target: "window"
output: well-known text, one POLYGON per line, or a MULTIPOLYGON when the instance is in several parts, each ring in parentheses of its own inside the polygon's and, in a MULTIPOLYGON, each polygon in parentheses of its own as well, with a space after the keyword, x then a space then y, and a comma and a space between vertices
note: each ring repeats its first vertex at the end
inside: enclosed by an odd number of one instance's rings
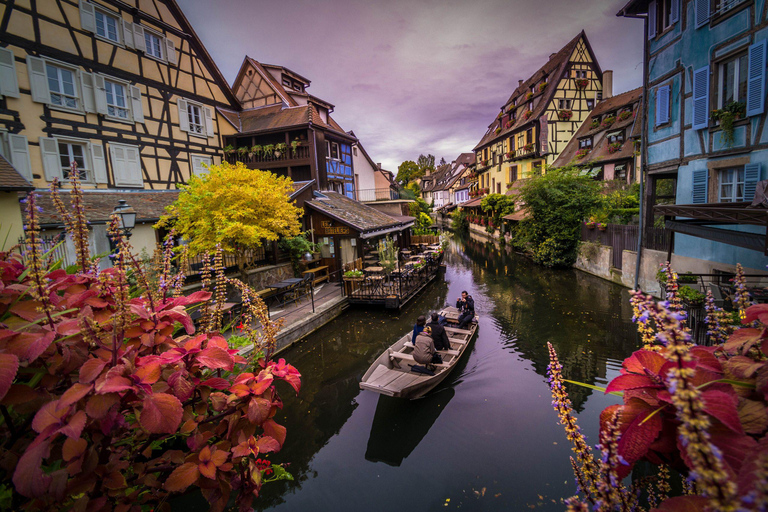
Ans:
POLYGON ((163 51, 164 41, 163 43, 163 38, 152 32, 144 28, 144 34, 145 46, 146 50, 145 53, 150 56, 160 60, 164 60, 163 51))
POLYGON ((499 194, 501 193, 501 183, 497 183, 496 186, 496 193, 499 194))
POLYGON ((327 147, 327 154, 326 158, 337 160, 339 159, 339 146, 337 142, 326 141, 327 147))
POLYGON ((560 99, 559 102, 559 109, 564 109, 568 110, 571 109, 572 104, 572 100, 570 99, 560 99))
POLYGON ((619 131, 608 132, 607 136, 609 143, 624 142, 624 131, 622 130, 617 130, 619 131))
POLYGON ((518 166, 514 165, 516 166, 511 166, 509 170, 509 181, 512 182, 516 181, 518 178, 518 166))
POLYGON ((58 148, 61 167, 61 173, 64 179, 70 179, 72 162, 75 162, 77 166, 78 178, 82 181, 88 181, 88 166, 86 156, 87 145, 80 143, 58 141, 58 148))
POLYGON ((75 82, 76 72, 72 69, 65 68, 48 63, 45 64, 48 83, 48 88, 50 92, 50 103, 58 106, 75 109, 79 109, 79 99, 78 90, 75 82))
POLYGON ((589 137, 585 138, 579 139, 579 148, 583 149, 592 148, 592 137, 589 137))
POLYGON ((120 119, 129 119, 129 110, 127 106, 126 93, 126 87, 122 84, 108 80, 104 80, 106 94, 107 112, 108 116, 116 117, 120 119))
POLYGON ((748 55, 744 53, 718 64, 717 68, 718 72, 716 94, 716 106, 720 109, 733 102, 745 102, 747 95, 748 55))
POLYGON ((719 202, 731 202, 744 201, 745 168, 731 168, 719 170, 719 202))
POLYGON ((593 109, 595 104, 595 100, 593 99, 587 99, 586 102, 586 106, 588 110, 589 110, 593 109))
POLYGON ((200 106, 192 103, 188 103, 187 108, 187 113, 189 124, 189 131, 193 133, 200 134, 204 134, 204 128, 202 114, 202 110, 200 106))
POLYGON ((721 14, 727 12, 740 3, 744 0, 711 0, 711 15, 721 14))
POLYGON ((354 199, 354 190, 353 183, 348 182, 344 184, 345 188, 346 196, 352 199, 354 199))
POLYGON ((672 24, 670 20, 671 19, 672 1, 674 0, 657 0, 657 17, 657 33, 661 33, 672 24))
POLYGON ((535 176, 541 176, 542 174, 542 161, 537 161, 532 164, 532 169, 534 177, 535 176))
POLYGON ((101 37, 119 44, 120 40, 118 28, 120 21, 117 16, 108 13, 100 9, 95 9, 96 34, 101 37))
POLYGON ((572 70, 572 77, 578 79, 588 78, 587 77, 588 71, 586 70, 574 69, 576 70, 572 70))
POLYGON ((627 181, 627 164, 617 164, 614 168, 614 179, 616 180, 627 181))
POLYGON ((283 75, 282 81, 282 85, 284 86, 291 87, 291 81, 288 77, 284 76, 283 75))
POLYGON ((534 129, 530 128, 526 131, 526 144, 530 144, 533 143, 533 130, 534 129))
POLYGON ((533 110, 533 101, 529 101, 528 106, 528 110, 531 111, 533 110))
POLYGON ((193 175, 199 175, 207 173, 207 167, 212 164, 212 158, 210 157, 197 155, 193 155, 190 157, 191 163, 191 170, 193 175))
POLYGON ((356 146, 354 147, 353 148, 353 152, 354 156, 358 156, 358 151, 356 146))

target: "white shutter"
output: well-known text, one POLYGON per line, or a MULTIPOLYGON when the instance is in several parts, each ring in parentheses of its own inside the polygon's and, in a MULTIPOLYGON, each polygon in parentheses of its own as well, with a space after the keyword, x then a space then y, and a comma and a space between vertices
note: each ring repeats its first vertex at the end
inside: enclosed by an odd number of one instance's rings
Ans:
POLYGON ((204 113, 205 122, 205 126, 207 137, 215 137, 213 122, 213 118, 212 109, 209 107, 203 107, 204 113))
POLYGON ((110 158, 115 185, 119 186, 123 184, 125 180, 126 171, 125 154, 125 150, 122 145, 114 144, 110 144, 109 147, 110 158))
POLYGON ((15 65, 15 59, 13 51, 3 47, 0 51, 0 95, 17 98, 19 97, 19 91, 15 65))
POLYGON ((666 85, 665 86, 659 87, 656 92, 656 110, 655 114, 656 118, 655 127, 669 122, 670 118, 670 86, 666 85))
POLYGON ((134 43, 135 49, 146 53, 146 45, 144 33, 144 28, 139 24, 137 23, 133 25, 134 39, 134 43))
POLYGON ((125 46, 132 49, 135 48, 134 39, 134 32, 133 23, 130 22, 124 19, 122 19, 123 34, 123 38, 125 46))
POLYGON ((141 165, 141 159, 140 152, 138 147, 126 146, 127 182, 126 184, 136 186, 143 186, 143 181, 141 165))
POLYGON ((95 33, 96 31, 95 9, 94 5, 82 0, 80 0, 79 5, 80 9, 81 27, 83 30, 95 33))
POLYGON ((15 169, 25 178, 31 182, 32 180, 32 175, 28 143, 26 136, 17 134, 8 134, 9 145, 10 149, 10 160, 15 169))
POLYGON ((708 22, 709 18, 710 10, 710 0, 695 0, 695 27, 699 28, 708 22))
POLYGON ((98 74, 93 74, 93 75, 95 106, 95 111, 99 114, 106 115, 108 111, 104 77, 98 74))
POLYGON ((50 94, 46 72, 46 65, 43 59, 27 55, 26 59, 30 83, 32 101, 40 103, 50 103, 50 94))
POLYGON ((82 90, 82 95, 83 105, 86 112, 91 113, 96 112, 94 85, 94 79, 92 73, 82 72, 80 74, 82 90))
POLYGON ((765 79, 766 57, 766 39, 750 46, 748 53, 748 83, 746 107, 746 112, 747 116, 761 115, 764 111, 765 99, 765 79))
POLYGON ((176 50, 174 44, 172 40, 165 38, 166 52, 166 60, 171 64, 177 64, 177 55, 176 50))
POLYGON ((180 130, 187 132, 189 131, 189 122, 187 102, 185 99, 179 98, 177 102, 179 117, 179 122, 180 130))
POLYGON ((653 39, 656 35, 657 2, 654 0, 648 4, 648 39, 653 39))
POLYGON ((212 162, 211 159, 212 158, 193 155, 191 157, 192 175, 201 175, 207 173, 207 168, 203 164, 210 166, 212 162))
POLYGON ((58 151, 58 145, 56 139, 52 138, 40 137, 39 140, 44 173, 46 181, 53 181, 53 179, 57 177, 61 180, 62 179, 61 166, 58 151))
POLYGON ((97 184, 106 184, 108 181, 107 176, 106 161, 104 153, 103 145, 99 144, 89 144, 91 151, 94 180, 97 184))
POLYGON ((141 167, 140 153, 138 147, 119 144, 110 144, 110 154, 114 178, 116 186, 143 186, 143 181, 141 167))
POLYGON ((709 65, 698 69, 693 72, 693 106, 692 129, 697 130, 707 128, 709 119, 709 65))
POLYGON ((140 123, 144 122, 143 106, 142 101, 142 97, 140 88, 136 86, 132 85, 128 86, 130 97, 131 105, 131 109, 134 121, 140 123))

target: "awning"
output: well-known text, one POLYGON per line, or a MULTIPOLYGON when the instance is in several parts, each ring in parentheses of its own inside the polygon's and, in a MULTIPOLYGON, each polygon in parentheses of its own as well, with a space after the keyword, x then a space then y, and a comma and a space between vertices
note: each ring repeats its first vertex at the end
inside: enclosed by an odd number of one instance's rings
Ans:
POLYGON ((528 211, 523 209, 524 210, 519 210, 511 214, 502 217, 503 220, 514 221, 520 221, 525 219, 529 217, 530 215, 528 211))

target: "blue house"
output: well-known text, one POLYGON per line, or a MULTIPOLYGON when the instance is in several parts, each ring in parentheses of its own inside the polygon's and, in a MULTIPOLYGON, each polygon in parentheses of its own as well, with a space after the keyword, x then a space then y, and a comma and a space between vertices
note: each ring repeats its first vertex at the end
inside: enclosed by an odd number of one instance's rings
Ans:
POLYGON ((766 125, 766 59, 768 32, 765 0, 631 0, 617 15, 644 19, 646 31, 645 52, 646 123, 644 132, 646 183, 644 223, 651 225, 661 216, 666 217, 666 226, 674 231, 674 254, 711 262, 708 268, 739 263, 753 269, 764 270, 768 264, 766 238, 768 215, 765 205, 750 208, 760 181, 768 179, 768 129, 766 125))

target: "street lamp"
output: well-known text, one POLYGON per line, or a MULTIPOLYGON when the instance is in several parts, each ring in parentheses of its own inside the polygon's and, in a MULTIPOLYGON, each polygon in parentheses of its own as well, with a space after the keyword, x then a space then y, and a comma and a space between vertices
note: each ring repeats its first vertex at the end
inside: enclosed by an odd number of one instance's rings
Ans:
POLYGON ((123 232, 123 234, 126 238, 130 238, 132 229, 135 227, 136 216, 136 212, 131 206, 127 205, 126 200, 122 199, 118 201, 118 205, 114 208, 113 213, 117 214, 118 217, 119 227, 123 232))

